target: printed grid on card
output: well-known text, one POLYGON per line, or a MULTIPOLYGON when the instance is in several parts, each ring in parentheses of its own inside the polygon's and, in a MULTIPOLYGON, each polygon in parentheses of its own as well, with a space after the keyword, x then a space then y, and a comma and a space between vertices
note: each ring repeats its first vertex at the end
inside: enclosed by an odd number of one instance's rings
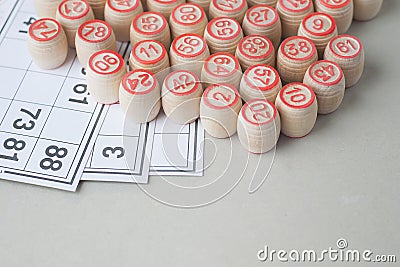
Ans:
POLYGON ((26 39, 29 25, 36 20, 32 1, 9 1, 2 2, 2 15, 9 14, 0 29, 0 77, 2 77, 2 87, 0 91, 0 178, 10 180, 74 191, 78 184, 105 115, 105 107, 90 100, 84 78, 74 51, 70 50, 67 60, 61 67, 54 70, 46 71, 39 68, 33 63, 27 50, 26 39), (4 11, 3 7, 10 7, 4 11))
MULTIPOLYGON (((85 170, 82 180, 125 182, 139 182, 144 181, 144 177, 140 178, 138 173, 140 165, 135 164, 138 159, 138 155, 146 155, 145 159, 149 159, 151 154, 150 167, 150 175, 203 176, 203 152, 204 130, 198 120, 192 123, 184 126, 173 123, 161 112, 156 120, 147 125, 136 125, 136 128, 140 126, 140 131, 137 129, 131 133, 133 124, 129 126, 129 121, 121 121, 122 116, 116 114, 123 113, 118 105, 113 105, 107 115, 104 124, 103 124, 92 155, 85 170), (144 153, 143 149, 153 149, 144 153), (127 154, 127 148, 132 151, 127 154), (144 129, 148 129, 145 135, 144 129), (142 146, 144 142, 147 146, 142 146), (136 150, 131 148, 136 146, 136 150)), ((127 43, 123 43, 121 53, 125 61, 129 63, 129 51, 131 51, 131 46, 127 43)), ((141 164, 144 165, 148 163, 142 161, 141 164)))

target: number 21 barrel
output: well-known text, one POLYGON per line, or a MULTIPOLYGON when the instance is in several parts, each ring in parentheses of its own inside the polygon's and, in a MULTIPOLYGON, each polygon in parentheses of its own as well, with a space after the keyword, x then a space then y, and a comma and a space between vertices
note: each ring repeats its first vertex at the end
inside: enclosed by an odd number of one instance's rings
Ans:
POLYGON ((64 63, 68 53, 68 45, 66 36, 60 24, 56 20, 48 18, 44 18, 36 21, 30 25, 27 39, 28 49, 34 63, 43 69, 53 69, 58 67, 64 63))
POLYGON ((279 112, 281 117, 281 129, 282 133, 289 137, 298 138, 303 137, 310 133, 314 126, 317 118, 317 113, 318 109, 317 100, 313 91, 309 86, 301 83, 291 83, 282 88, 277 97, 275 105, 279 112))
POLYGON ((358 83, 362 75, 364 68, 365 54, 360 40, 353 36, 347 35, 339 35, 331 40, 328 44, 325 52, 324 59, 332 61, 338 64, 342 69, 345 77, 346 87, 347 88, 351 87, 358 83))
POLYGON ((102 50, 95 53, 90 57, 87 70, 87 74, 86 76, 88 89, 92 97, 98 102, 104 104, 113 104, 119 102, 119 88, 120 82, 126 71, 125 63, 121 56, 117 52, 110 50, 102 50))
POLYGON ((63 28, 67 37, 68 44, 71 48, 75 48, 75 39, 77 30, 81 24, 86 21, 94 19, 94 15, 92 10, 87 1, 83 0, 65 0, 60 3, 57 9, 56 18, 59 21, 63 28))
POLYGON ((274 105, 270 102, 264 99, 254 99, 244 104, 238 118, 237 129, 238 137, 240 142, 249 152, 256 153, 264 153, 270 151, 276 144, 279 138, 281 126, 279 113, 277 111, 274 105))

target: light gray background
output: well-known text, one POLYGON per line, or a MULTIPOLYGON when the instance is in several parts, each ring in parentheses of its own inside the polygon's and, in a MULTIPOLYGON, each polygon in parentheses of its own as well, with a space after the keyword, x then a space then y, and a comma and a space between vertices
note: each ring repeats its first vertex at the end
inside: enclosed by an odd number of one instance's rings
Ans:
MULTIPOLYGON (((252 195, 247 193, 251 172, 247 172, 244 178, 232 192, 220 201, 199 209, 179 209, 166 206, 150 198, 134 185, 89 182, 81 183, 76 194, 0 180, 0 266, 175 266, 274 266, 279 264, 259 263, 255 254, 267 244, 272 249, 324 249, 335 245, 337 238, 346 238, 351 249, 370 249, 381 254, 395 254, 400 261, 399 207, 400 201, 400 110, 399 106, 400 92, 400 37, 400 0, 385 0, 382 11, 375 20, 364 23, 354 23, 349 33, 358 36, 364 44, 366 52, 366 68, 361 83, 346 91, 344 102, 338 111, 328 116, 320 116, 312 133, 303 139, 280 138, 275 161, 268 179, 258 192, 252 195)), ((217 160, 205 173, 204 180, 222 173, 218 162, 229 152, 229 142, 217 141, 217 160)), ((247 155, 240 147, 235 136, 233 145, 239 150, 229 168, 238 173, 243 170, 236 169, 247 155)), ((162 187, 160 178, 152 177, 146 188, 155 189, 162 187)), ((206 145, 206 162, 212 161, 214 147, 209 141, 206 145)), ((366 266, 362 264, 336 264, 342 266, 366 266)), ((286 266, 311 266, 307 264, 293 263, 286 266)), ((265 163, 262 167, 266 171, 269 165, 265 163)), ((251 163, 248 170, 256 167, 251 163)))

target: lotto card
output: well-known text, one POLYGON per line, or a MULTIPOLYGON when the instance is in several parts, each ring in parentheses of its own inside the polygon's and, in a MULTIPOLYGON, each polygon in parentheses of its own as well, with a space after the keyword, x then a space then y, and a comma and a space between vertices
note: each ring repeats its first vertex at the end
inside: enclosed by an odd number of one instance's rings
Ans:
POLYGON ((26 35, 28 27, 36 19, 31 1, 1 1, 1 20, 3 24, 0 29, 0 75, 2 82, 0 93, 0 178, 72 191, 76 189, 106 113, 106 107, 93 102, 88 95, 87 87, 83 79, 80 67, 73 50, 69 51, 69 55, 64 65, 54 70, 44 71, 39 68, 32 62, 26 46, 26 35))

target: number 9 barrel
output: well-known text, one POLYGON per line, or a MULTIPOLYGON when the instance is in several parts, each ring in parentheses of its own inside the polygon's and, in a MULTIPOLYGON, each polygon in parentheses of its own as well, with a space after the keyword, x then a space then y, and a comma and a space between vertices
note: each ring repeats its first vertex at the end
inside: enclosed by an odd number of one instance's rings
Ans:
POLYGON ((351 87, 358 83, 362 75, 364 68, 365 56, 364 52, 363 47, 359 39, 353 36, 347 35, 339 35, 331 40, 328 44, 325 50, 324 59, 332 61, 336 63, 340 66, 343 71, 345 77, 346 87, 347 88, 351 87))
POLYGON ((76 48, 77 56, 82 67, 86 68, 89 60, 90 56, 94 53, 101 50, 111 50, 116 51, 116 39, 112 29, 107 23, 101 20, 91 20, 84 23, 78 28, 77 33, 75 40, 75 44, 76 48))
POLYGON ((36 21, 30 25, 28 32, 27 44, 29 52, 34 63, 43 69, 53 69, 58 67, 65 62, 68 52, 68 45, 66 36, 60 24, 56 20, 49 18, 44 18, 36 21))
POLYGON ((316 12, 308 15, 303 20, 299 28, 298 35, 306 37, 310 39, 316 46, 319 58, 323 58, 324 53, 326 46, 332 38, 338 35, 336 24, 333 18, 327 14, 321 13, 316 12))
POLYGON ((314 93, 310 87, 301 83, 291 83, 282 88, 277 97, 275 105, 279 112, 281 119, 281 129, 282 133, 289 137, 298 138, 303 137, 310 133, 314 126, 317 118, 318 107, 316 98, 314 93))
POLYGON ((119 94, 121 107, 125 115, 125 119, 138 123, 145 123, 154 120, 157 116, 161 108, 160 97, 161 94, 159 85, 154 75, 150 71, 136 69, 126 74, 123 78, 120 85, 119 94))
POLYGON ((238 114, 242 106, 242 102, 236 89, 232 86, 228 84, 215 84, 208 87, 203 93, 200 106, 200 116, 202 124, 207 133, 216 138, 226 138, 231 136, 237 132, 237 122, 238 114))
POLYGON ((353 18, 354 7, 353 6, 353 0, 315 0, 315 11, 327 14, 334 18, 337 26, 338 32, 340 34, 347 32, 351 25, 353 18))
POLYGON ((251 153, 264 153, 270 151, 276 144, 280 135, 281 125, 279 113, 272 103, 264 99, 254 99, 244 104, 239 114, 237 124, 237 132, 240 143, 251 153))
POLYGON ((162 88, 162 106, 166 116, 176 123, 183 124, 191 123, 199 117, 200 111, 200 101, 203 91, 198 76, 191 72, 184 70, 178 70, 170 73, 165 79, 162 88))
POLYGON ((102 50, 93 54, 89 59, 86 78, 88 89, 92 97, 98 102, 104 104, 113 104, 118 102, 119 98, 119 88, 120 82, 126 71, 125 63, 121 56, 117 52, 110 50, 102 50))

